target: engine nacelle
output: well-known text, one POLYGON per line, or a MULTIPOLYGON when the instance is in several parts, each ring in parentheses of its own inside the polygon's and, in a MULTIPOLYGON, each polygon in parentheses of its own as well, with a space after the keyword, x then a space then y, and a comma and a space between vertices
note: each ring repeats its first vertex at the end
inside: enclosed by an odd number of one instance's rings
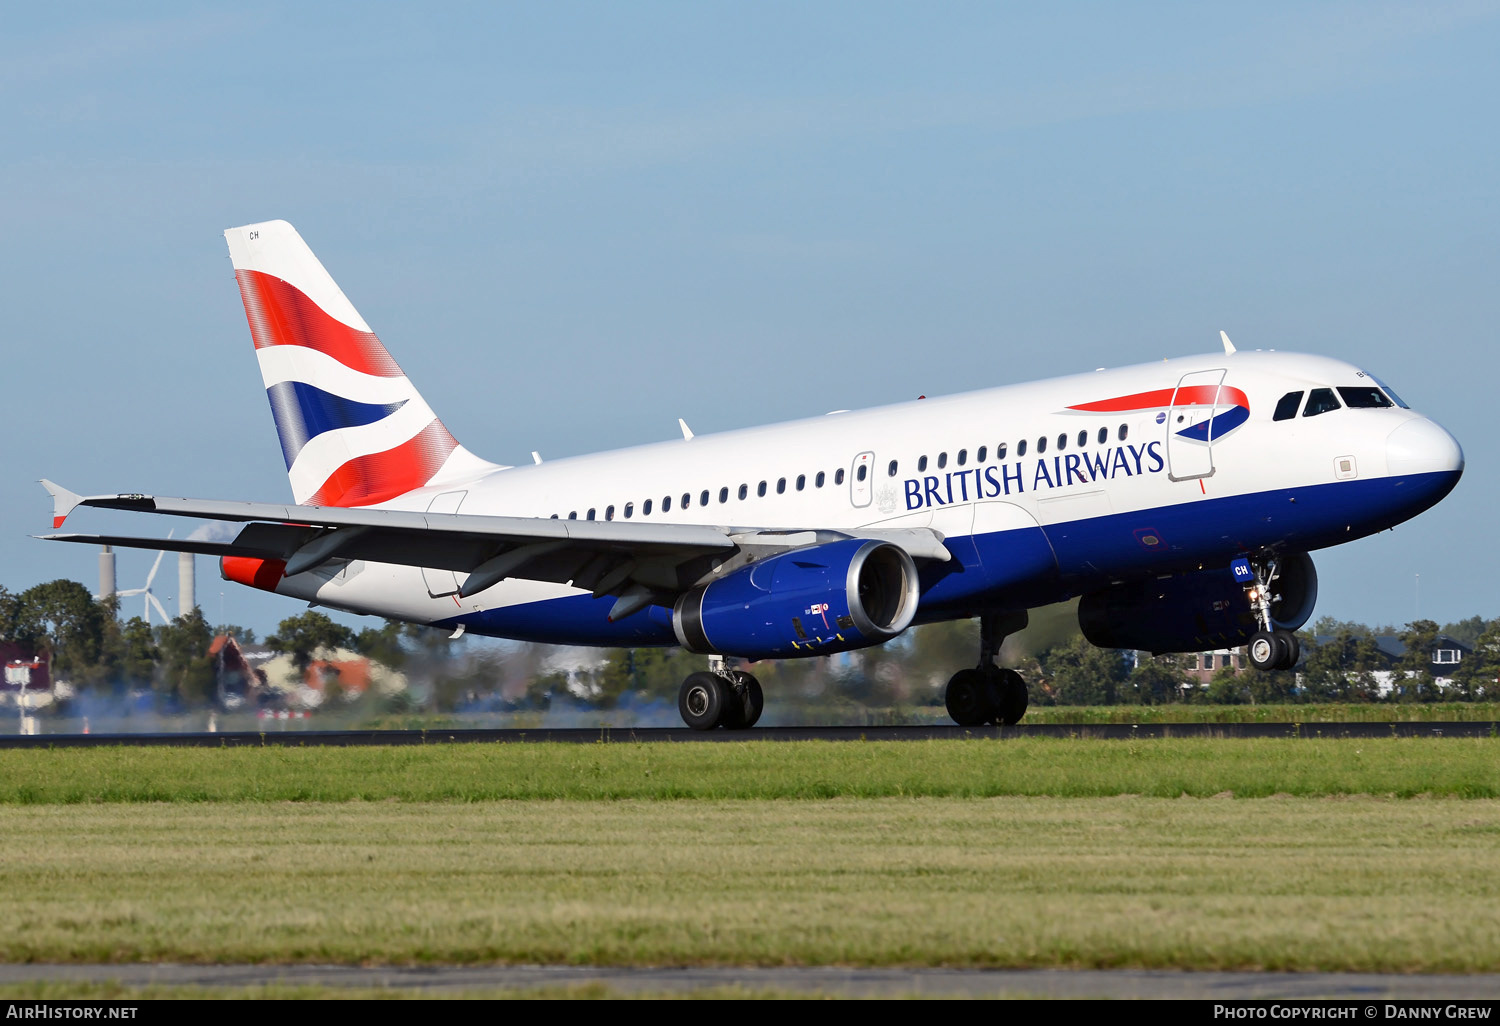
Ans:
MULTIPOLYGON (((1243 645, 1259 629, 1242 585, 1235 581, 1228 567, 1121 583, 1083 597, 1079 606, 1079 622, 1085 637, 1094 645, 1109 648, 1144 649, 1156 654, 1171 652, 1194 652, 1243 645)), ((1295 630, 1311 616, 1317 597, 1317 575, 1311 558, 1303 552, 1279 557, 1279 575, 1269 589, 1276 597, 1271 614, 1275 627, 1295 630)))
POLYGON ((911 622, 918 606, 919 588, 915 563, 904 549, 885 541, 849 539, 782 553, 736 571, 681 596, 673 609, 673 627, 680 644, 689 651, 737 656, 752 659, 820 655, 879 644, 901 633, 911 622))

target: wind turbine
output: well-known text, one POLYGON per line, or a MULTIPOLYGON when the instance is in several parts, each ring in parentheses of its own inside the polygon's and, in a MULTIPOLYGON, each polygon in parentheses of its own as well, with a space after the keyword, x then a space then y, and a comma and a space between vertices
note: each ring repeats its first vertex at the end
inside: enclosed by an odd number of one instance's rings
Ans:
MULTIPOLYGON (((116 591, 115 595, 121 599, 143 594, 144 616, 145 624, 150 625, 151 610, 153 606, 161 617, 163 625, 168 624, 171 620, 164 608, 152 591, 152 584, 165 554, 165 551, 159 551, 157 557, 150 570, 143 587, 116 591)), ((170 540, 175 529, 167 534, 170 540)))

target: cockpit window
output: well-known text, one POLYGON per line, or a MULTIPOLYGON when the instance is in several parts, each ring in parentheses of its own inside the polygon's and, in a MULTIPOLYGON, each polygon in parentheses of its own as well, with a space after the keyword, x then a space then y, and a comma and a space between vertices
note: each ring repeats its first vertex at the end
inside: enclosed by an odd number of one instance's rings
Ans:
POLYGON ((1399 407, 1403 409, 1409 409, 1408 404, 1388 386, 1382 381, 1370 374, 1371 380, 1375 381, 1384 391, 1387 396, 1399 407))
POLYGON ((1339 387, 1337 391, 1347 407, 1355 409, 1380 408, 1387 408, 1393 405, 1381 390, 1373 386, 1357 386, 1353 387, 1339 387))
POLYGON ((1288 393, 1279 400, 1273 416, 1273 421, 1281 421, 1295 418, 1305 392, 1301 390, 1288 393))
POLYGON ((1304 418, 1314 416, 1339 409, 1340 404, 1331 388, 1319 388, 1311 391, 1303 413, 1304 418))

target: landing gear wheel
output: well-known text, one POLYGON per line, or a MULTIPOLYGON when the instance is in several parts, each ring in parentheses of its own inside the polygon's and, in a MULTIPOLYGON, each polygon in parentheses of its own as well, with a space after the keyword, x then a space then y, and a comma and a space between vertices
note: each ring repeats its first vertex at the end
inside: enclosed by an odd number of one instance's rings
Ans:
POLYGON ((681 686, 678 704, 681 717, 691 729, 703 731, 712 730, 719 726, 726 704, 726 698, 733 693, 724 680, 716 674, 706 671, 699 671, 688 676, 681 686))
POLYGON ((1276 633, 1282 636, 1286 649, 1285 662, 1283 668, 1289 670, 1295 667, 1300 659, 1300 643, 1295 633, 1288 631, 1277 631, 1276 633))
POLYGON ((764 698, 761 686, 755 677, 743 671, 733 671, 735 685, 727 690, 726 699, 727 704, 723 724, 726 729, 747 729, 754 726, 758 721, 764 708, 764 698), (728 711, 738 710, 737 721, 731 724, 728 711))
POLYGON ((1262 631, 1257 633, 1252 637, 1248 646, 1248 652, 1251 663, 1255 668, 1263 671, 1292 669, 1300 659, 1300 643, 1294 634, 1286 630, 1279 629, 1270 632, 1262 631))
POLYGON ((1006 668, 995 668, 996 672, 993 677, 999 696, 995 704, 996 719, 999 724, 1007 726, 1015 725, 1022 719, 1029 705, 1029 694, 1024 679, 1016 671, 1006 668))
POLYGON ((1247 647, 1247 653, 1252 666, 1257 670, 1266 671, 1275 670, 1283 654, 1284 647, 1274 633, 1261 631, 1253 635, 1247 647))
POLYGON ((981 671, 974 669, 964 669, 956 673, 949 681, 945 693, 945 704, 950 717, 960 726, 976 726, 984 724, 993 716, 989 700, 989 682, 981 671))

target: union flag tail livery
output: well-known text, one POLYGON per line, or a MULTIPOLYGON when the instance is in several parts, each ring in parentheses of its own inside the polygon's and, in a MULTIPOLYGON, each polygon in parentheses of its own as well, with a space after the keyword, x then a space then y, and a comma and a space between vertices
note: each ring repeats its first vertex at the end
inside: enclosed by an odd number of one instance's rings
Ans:
MULTIPOLYGON (((1392 528, 1438 502, 1459 482, 1465 463, 1458 441, 1360 366, 1323 356, 1259 350, 1213 352, 784 423, 509 467, 484 463, 459 446, 290 224, 274 220, 225 232, 297 504, 160 497, 137 492, 83 496, 48 481, 55 531, 77 505, 240 523, 234 541, 66 534, 56 540, 215 555, 226 579, 321 606, 470 633, 553 644, 614 647, 679 646, 710 660, 681 684, 678 710, 693 729, 742 729, 755 724, 765 699, 753 675, 724 662, 828 655, 884 643, 914 624, 978 617, 978 657, 947 682, 948 713, 962 726, 1017 723, 1029 702, 1023 679, 995 662, 1005 636, 1025 626, 1028 609, 1076 598, 1081 633, 1096 646, 1166 653, 1244 647, 1257 669, 1290 669, 1300 662, 1296 630, 1312 616, 1319 585, 1310 553, 1392 528)), ((558 364, 557 395, 582 367, 558 364)), ((757 387, 775 388, 776 369, 763 369, 757 387)), ((913 367, 933 357, 914 349, 913 367)))
POLYGON ((468 478, 497 468, 474 457, 453 438, 294 228, 286 221, 276 220, 226 230, 225 234, 296 503, 311 506, 356 507, 377 505, 443 480, 468 478))

